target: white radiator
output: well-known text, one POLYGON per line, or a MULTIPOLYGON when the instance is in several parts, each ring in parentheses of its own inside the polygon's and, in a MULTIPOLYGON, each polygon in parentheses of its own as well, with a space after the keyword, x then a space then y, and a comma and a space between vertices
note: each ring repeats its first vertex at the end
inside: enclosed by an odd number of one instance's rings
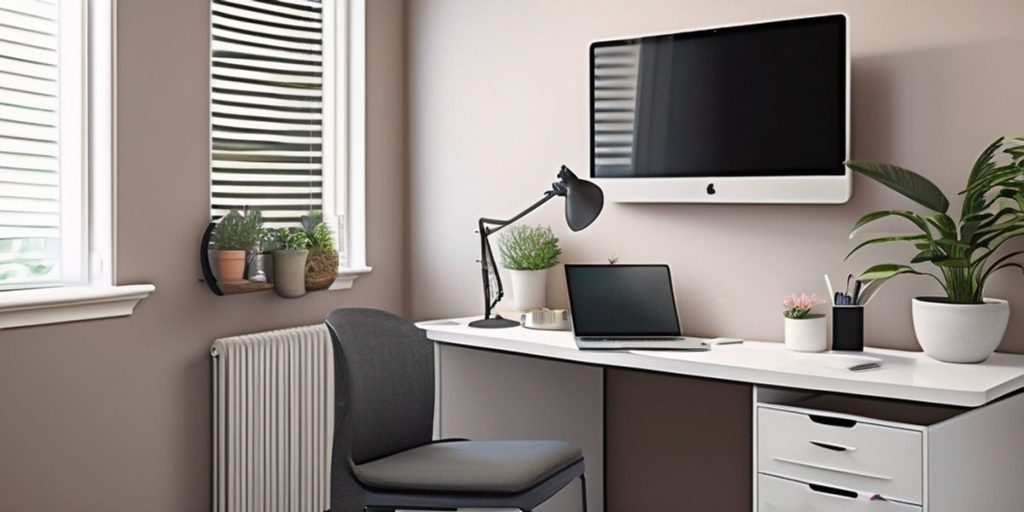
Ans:
POLYGON ((322 512, 330 508, 330 469, 333 434, 333 358, 329 332, 324 324, 217 339, 211 348, 213 359, 213 512, 322 512))

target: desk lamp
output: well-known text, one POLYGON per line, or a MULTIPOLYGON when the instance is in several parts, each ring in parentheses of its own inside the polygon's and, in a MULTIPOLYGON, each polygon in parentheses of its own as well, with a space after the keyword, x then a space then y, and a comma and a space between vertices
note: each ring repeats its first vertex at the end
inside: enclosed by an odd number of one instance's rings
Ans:
POLYGON ((515 216, 507 220, 480 218, 478 224, 481 248, 481 268, 484 292, 485 310, 484 318, 471 322, 469 326, 480 328, 502 328, 518 326, 520 322, 504 318, 496 314, 492 317, 493 308, 504 296, 500 277, 489 242, 489 236, 512 224, 555 197, 564 197, 566 222, 572 231, 579 231, 587 227, 597 218, 603 207, 603 193, 599 187, 591 182, 580 179, 567 167, 563 165, 557 175, 558 181, 553 183, 551 189, 545 192, 542 198, 515 216))

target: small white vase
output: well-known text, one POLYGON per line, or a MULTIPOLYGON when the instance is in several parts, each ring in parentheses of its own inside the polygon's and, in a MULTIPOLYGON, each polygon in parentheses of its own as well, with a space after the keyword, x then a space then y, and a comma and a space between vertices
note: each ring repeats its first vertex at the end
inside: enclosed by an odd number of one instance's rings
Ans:
POLYGON ((508 270, 511 276, 513 305, 516 311, 524 312, 545 307, 546 303, 546 287, 547 269, 543 270, 508 270))
POLYGON ((941 299, 915 298, 912 303, 913 323, 916 337, 924 352, 930 357, 937 360, 952 363, 979 363, 988 359, 1001 342, 1007 328, 1010 314, 1007 300, 985 298, 983 304, 955 304, 946 302, 941 299))
POLYGON ((785 347, 790 350, 804 352, 822 352, 827 350, 827 327, 826 316, 822 314, 813 314, 797 319, 785 317, 785 347))

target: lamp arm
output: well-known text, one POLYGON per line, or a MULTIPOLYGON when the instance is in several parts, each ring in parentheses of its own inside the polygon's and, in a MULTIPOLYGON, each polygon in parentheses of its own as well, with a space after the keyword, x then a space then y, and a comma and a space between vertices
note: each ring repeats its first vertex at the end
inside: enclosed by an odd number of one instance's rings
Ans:
POLYGON ((490 225, 495 227, 488 229, 488 235, 492 234, 517 221, 532 212, 551 199, 559 195, 558 191, 552 190, 548 190, 542 198, 521 212, 509 219, 503 220, 484 218, 479 219, 480 225, 490 225))
POLYGON ((481 251, 480 263, 483 283, 485 308, 484 319, 490 319, 493 308, 503 297, 503 287, 496 263, 493 259, 493 253, 489 248, 489 236, 507 226, 512 224, 538 208, 545 203, 555 197, 561 195, 558 190, 553 188, 545 193, 544 197, 510 219, 505 220, 482 218, 478 219, 478 232, 480 237, 481 251), (495 269, 494 278, 497 289, 496 299, 491 301, 489 262, 495 269))

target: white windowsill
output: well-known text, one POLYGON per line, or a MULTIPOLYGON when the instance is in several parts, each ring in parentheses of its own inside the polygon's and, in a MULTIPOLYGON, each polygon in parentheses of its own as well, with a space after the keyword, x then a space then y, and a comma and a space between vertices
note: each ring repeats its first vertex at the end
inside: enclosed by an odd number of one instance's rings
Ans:
POLYGON ((372 271, 372 267, 354 267, 340 269, 338 276, 332 285, 327 289, 330 291, 351 289, 355 279, 362 275, 367 274, 372 271))
POLYGON ((131 315, 137 303, 142 299, 148 297, 156 288, 151 283, 119 286, 86 286, 31 289, 0 292, 0 329, 114 317, 127 316, 131 315))

